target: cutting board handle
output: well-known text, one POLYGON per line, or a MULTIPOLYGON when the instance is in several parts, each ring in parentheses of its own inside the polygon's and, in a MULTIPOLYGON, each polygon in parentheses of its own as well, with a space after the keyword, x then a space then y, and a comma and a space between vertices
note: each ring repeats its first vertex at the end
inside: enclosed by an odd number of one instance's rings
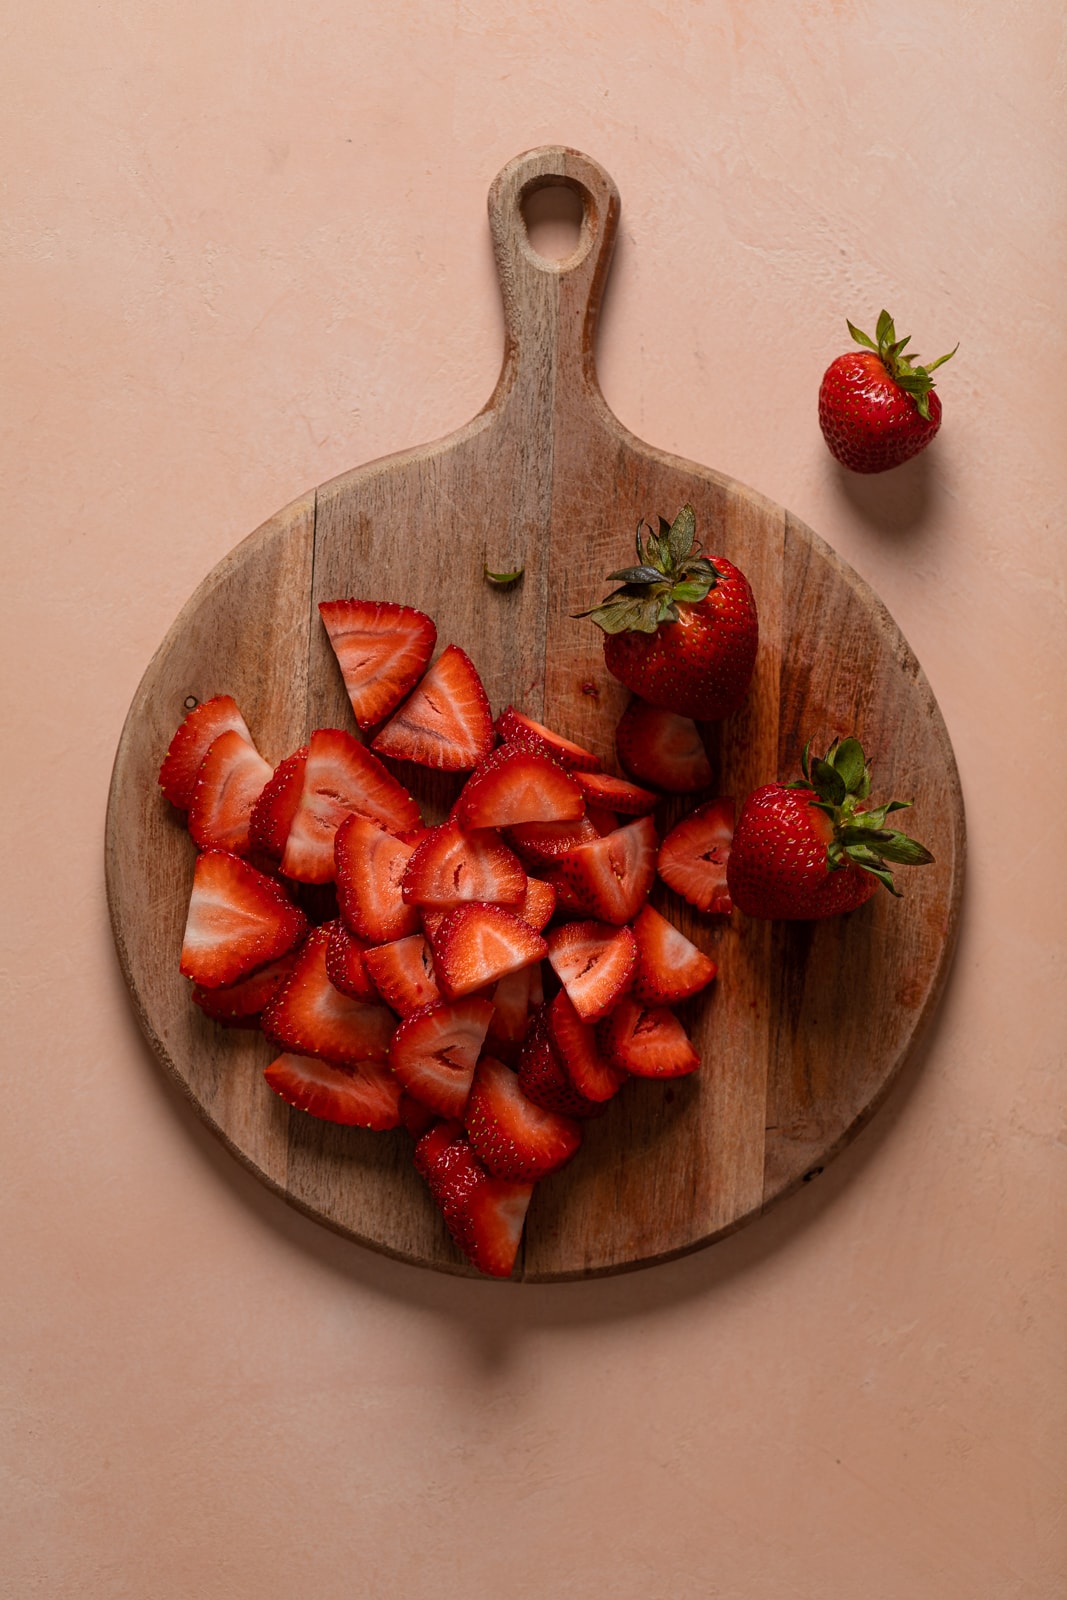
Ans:
POLYGON ((588 156, 565 146, 544 146, 517 156, 496 176, 488 195, 489 218, 504 307, 505 345, 503 369, 495 397, 497 404, 522 373, 539 382, 544 374, 555 370, 557 386, 586 388, 599 396, 594 359, 596 325, 615 240, 620 209, 618 190, 608 173, 588 156), (566 186, 578 195, 583 205, 578 243, 572 254, 558 261, 543 257, 532 248, 523 214, 523 202, 540 188, 566 186))

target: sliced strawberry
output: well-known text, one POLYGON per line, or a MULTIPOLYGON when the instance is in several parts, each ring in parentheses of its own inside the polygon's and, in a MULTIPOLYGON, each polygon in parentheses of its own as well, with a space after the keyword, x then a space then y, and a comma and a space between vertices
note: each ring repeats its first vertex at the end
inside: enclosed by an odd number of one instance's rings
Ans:
POLYGON ((416 689, 373 739, 372 747, 377 753, 435 768, 451 771, 471 770, 491 749, 495 739, 489 703, 480 679, 469 657, 457 645, 449 645, 423 678, 416 689))
POLYGON ((280 885, 235 855, 211 850, 200 855, 196 863, 181 956, 180 972, 205 989, 215 989, 238 982, 256 969, 278 959, 294 947, 307 931, 307 918, 290 901, 280 885))
POLYGON ((599 1047, 595 1025, 582 1020, 565 988, 561 989, 545 1009, 544 1016, 548 1035, 577 1091, 590 1102, 602 1103, 614 1098, 628 1075, 610 1063, 599 1047))
POLYGON ((281 865, 284 875, 315 884, 335 879, 334 840, 338 828, 349 814, 365 816, 393 834, 418 827, 421 821, 416 804, 406 790, 354 736, 340 729, 317 729, 310 737, 300 801, 291 825, 281 865))
POLYGON ((627 994, 597 1026, 598 1041, 605 1055, 618 1068, 640 1077, 671 1078, 690 1074, 699 1067, 700 1061, 682 1024, 672 1011, 665 1007, 647 1007, 627 994))
POLYGON ((366 1060, 347 1068, 315 1058, 286 1051, 265 1070, 265 1078, 272 1089, 291 1105, 319 1119, 382 1131, 400 1126, 400 1087, 385 1064, 376 1060, 366 1060))
POLYGON ((453 820, 428 831, 409 861, 401 885, 404 901, 437 908, 450 908, 466 901, 483 901, 513 904, 523 899, 526 889, 527 877, 520 861, 492 829, 465 831, 453 820))
POLYGON ((364 956, 369 947, 368 941, 352 933, 339 918, 323 924, 328 934, 326 949, 326 970, 328 978, 336 989, 354 999, 374 1004, 386 996, 380 994, 365 963, 364 956))
POLYGON ((564 768, 571 771, 596 771, 601 766, 598 758, 591 752, 509 705, 496 720, 496 730, 503 742, 528 740, 543 743, 564 768))
POLYGON ((492 1177, 477 1158, 466 1138, 451 1131, 452 1124, 439 1124, 422 1136, 416 1147, 415 1162, 426 1181, 456 1245, 477 1269, 495 1277, 509 1277, 512 1273, 534 1184, 492 1177))
POLYGON ((475 902, 463 905, 448 913, 433 937, 434 961, 438 984, 444 996, 454 998, 484 987, 513 971, 543 957, 547 947, 541 935, 513 911, 500 906, 475 902))
POLYGON ((689 793, 712 784, 712 770, 696 721, 635 697, 620 720, 616 732, 616 747, 622 767, 636 779, 672 793, 689 793))
POLYGON ((441 1125, 437 1114, 403 1089, 400 1095, 399 1109, 400 1123, 417 1142, 434 1124, 441 1125))
POLYGON ((263 1011, 261 1023, 264 1034, 282 1049, 305 1056, 315 1056, 339 1066, 351 1067, 370 1059, 385 1061, 397 1019, 384 1004, 359 1001, 337 990, 327 977, 326 954, 330 936, 328 925, 309 932, 289 980, 263 1011))
POLYGON ((492 995, 494 1010, 487 1036, 487 1047, 510 1060, 510 1053, 525 1037, 529 1027, 531 982, 538 969, 534 963, 503 976, 493 987, 492 995))
POLYGON ((631 991, 635 998, 649 1004, 670 1005, 691 996, 706 986, 716 975, 716 964, 650 904, 646 903, 632 924, 638 950, 638 959, 631 991))
POLYGON ((574 821, 585 813, 585 801, 577 782, 552 756, 530 744, 508 744, 491 753, 479 766, 466 783, 455 808, 455 814, 463 828, 508 827, 530 822, 574 821))
POLYGON ((591 816, 585 814, 575 819, 553 822, 530 822, 506 828, 506 838, 526 867, 536 872, 543 865, 552 863, 579 845, 593 840, 600 836, 600 832, 591 816))
POLYGON ((432 947, 442 924, 447 918, 453 908, 445 909, 436 909, 429 907, 419 907, 419 913, 423 930, 432 947))
POLYGON ((542 1015, 534 1018, 521 1048, 517 1076, 520 1089, 528 1100, 544 1109, 572 1118, 586 1118, 601 1114, 605 1108, 603 1104, 590 1100, 579 1091, 568 1071, 565 1063, 553 1044, 542 1015))
POLYGON ((533 1182, 564 1165, 576 1152, 583 1136, 577 1121, 533 1104, 522 1092, 516 1074, 491 1056, 483 1056, 477 1065, 465 1115, 465 1124, 472 1148, 490 1173, 500 1178, 533 1182))
POLYGON ((590 915, 600 920, 622 925, 631 921, 645 901, 655 877, 657 834, 651 817, 645 816, 623 827, 577 847, 558 860, 544 875, 559 889, 565 884, 573 899, 590 915))
POLYGON ((614 831, 619 827, 618 815, 600 805, 590 804, 587 800, 586 817, 593 825, 598 835, 605 835, 614 831))
POLYGON ((241 855, 247 855, 251 849, 250 822, 254 806, 265 786, 273 776, 271 767, 241 732, 231 728, 218 736, 208 748, 199 768, 188 813, 188 830, 200 850, 218 849, 241 855))
POLYGON ((726 880, 727 867, 734 830, 734 801, 727 797, 708 801, 697 807, 668 833, 659 849, 656 869, 664 882, 701 911, 727 915, 733 908, 726 880))
POLYGON ((419 680, 431 658, 436 642, 436 627, 432 619, 417 609, 392 603, 352 599, 319 602, 320 614, 339 664, 357 724, 365 730, 384 720, 419 680))
POLYGON ((199 767, 211 744, 225 731, 234 730, 241 734, 251 746, 253 740, 246 723, 233 698, 228 695, 219 695, 193 706, 175 732, 160 770, 159 783, 166 798, 180 810, 189 810, 199 767))
POLYGON ((405 1017, 441 998, 435 975, 430 944, 421 931, 366 950, 364 961, 379 993, 399 1016, 405 1017))
POLYGON ((580 1018, 586 1022, 594 1022, 608 1013, 630 986, 637 957, 636 941, 630 929, 588 920, 569 923, 550 931, 547 940, 549 960, 580 1018))
POLYGON ((199 986, 193 987, 192 1000, 208 1017, 226 1027, 258 1027, 260 1013, 290 975, 296 960, 296 950, 256 970, 236 983, 222 988, 208 989, 199 986))
POLYGON ((558 896, 555 889, 550 884, 536 877, 528 877, 526 890, 522 900, 513 906, 515 912, 538 931, 542 931, 550 920, 556 908, 558 896))
POLYGON ((417 908, 404 903, 401 893, 401 883, 415 847, 404 843, 367 818, 353 815, 346 818, 338 828, 334 845, 338 901, 342 918, 349 929, 375 945, 402 938, 417 931, 420 925, 417 908))
POLYGON ((402 1087, 433 1111, 446 1118, 462 1117, 479 1055, 492 1014, 492 1001, 483 996, 470 996, 454 1002, 436 1002, 406 1016, 395 1030, 389 1051, 390 1066, 402 1087))
POLYGON ((255 803, 251 817, 249 829, 251 846, 278 858, 283 855, 292 823, 301 799, 308 749, 306 744, 281 761, 255 803))
POLYGON ((586 798, 587 805, 602 808, 612 813, 621 813, 627 815, 647 815, 653 811, 660 798, 657 794, 618 777, 605 773, 576 773, 576 779, 586 798))

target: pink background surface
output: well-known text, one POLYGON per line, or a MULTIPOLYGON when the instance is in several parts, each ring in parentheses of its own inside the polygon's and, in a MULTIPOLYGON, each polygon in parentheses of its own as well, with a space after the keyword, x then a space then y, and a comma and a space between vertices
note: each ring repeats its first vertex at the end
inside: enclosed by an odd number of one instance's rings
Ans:
POLYGON ((1049 1600, 1067 1591, 1065 1349, 1062 848, 1064 621, 1062 24, 1053 4, 695 3, 237 3, 44 0, 9 10, 0 119, 4 180, 3 473, 7 798, 0 1348, 0 1592, 19 1597, 563 1597, 670 1600, 1049 1600), (601 161, 621 188, 624 215, 599 346, 607 401, 639 436, 752 483, 817 529, 880 593, 924 664, 953 737, 967 799, 971 862, 957 963, 935 1027, 874 1122, 818 1180, 740 1234, 678 1263, 604 1282, 531 1288, 442 1278, 365 1252, 284 1207, 221 1149, 169 1087, 137 1031, 111 946, 101 866, 106 789, 121 723, 145 666, 186 597, 232 545, 302 491, 361 461, 445 434, 485 403, 499 369, 501 320, 484 216, 487 185, 510 157, 547 141, 573 144, 601 161), (850 479, 824 451, 814 413, 821 370, 886 304, 928 357, 962 343, 939 383, 947 420, 929 453, 889 477, 850 479))

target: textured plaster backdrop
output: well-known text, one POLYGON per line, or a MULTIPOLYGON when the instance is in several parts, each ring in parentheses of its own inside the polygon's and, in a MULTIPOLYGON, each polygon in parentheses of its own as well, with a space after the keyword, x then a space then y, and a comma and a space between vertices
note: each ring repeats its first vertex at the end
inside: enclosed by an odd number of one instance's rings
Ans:
POLYGON ((3 172, 3 581, 7 807, 0 1351, 3 1433, 0 1593, 51 1600, 348 1600, 483 1600, 1053 1600, 1067 1592, 1064 1223, 1062 790, 1064 785, 1063 31, 1058 5, 855 0, 573 0, 563 3, 132 0, 7 6, 0 125, 3 172), (929 1039, 873 1123, 819 1179, 756 1223, 699 1255, 622 1279, 534 1288, 441 1278, 367 1253, 287 1209, 227 1156, 167 1085, 137 1030, 111 948, 101 866, 106 788, 121 723, 145 665, 190 591, 232 545, 313 483, 466 422, 491 393, 502 332, 485 217, 487 185, 513 154, 545 141, 575 144, 605 165, 623 194, 622 231, 602 322, 599 367, 608 403, 640 436, 752 483, 815 527, 881 594, 925 665, 955 744, 967 800, 971 861, 957 965, 929 1039), (845 316, 869 328, 885 303, 929 358, 962 341, 939 380, 947 421, 929 453, 885 479, 849 479, 823 449, 814 409, 820 373, 845 344, 845 316))

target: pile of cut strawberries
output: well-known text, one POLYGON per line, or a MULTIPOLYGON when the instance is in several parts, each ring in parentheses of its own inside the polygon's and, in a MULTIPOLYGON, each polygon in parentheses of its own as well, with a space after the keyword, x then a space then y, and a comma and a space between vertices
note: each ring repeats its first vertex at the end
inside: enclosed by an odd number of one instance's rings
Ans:
POLYGON ((405 1128, 414 1140, 414 1161, 456 1244, 482 1273, 510 1276, 534 1185, 577 1155, 586 1119, 602 1114, 631 1077, 669 1079, 696 1071, 700 1061, 673 1007, 713 981, 716 964, 648 902, 657 875, 705 912, 729 912, 726 866, 733 826, 732 801, 705 801, 660 842, 651 813, 666 793, 694 795, 712 781, 696 722, 636 697, 615 730, 622 777, 605 772, 595 755, 510 705, 495 717, 472 659, 453 642, 433 661, 438 636, 432 619, 409 606, 347 598, 319 605, 361 735, 321 728, 275 768, 262 757, 234 699, 223 693, 194 707, 176 731, 159 774, 163 794, 182 811, 198 851, 180 962, 196 1006, 223 1027, 259 1027, 278 1053, 264 1075, 270 1087, 303 1114, 373 1130, 405 1128), (466 776, 447 821, 430 827, 390 765, 399 760, 466 776))

